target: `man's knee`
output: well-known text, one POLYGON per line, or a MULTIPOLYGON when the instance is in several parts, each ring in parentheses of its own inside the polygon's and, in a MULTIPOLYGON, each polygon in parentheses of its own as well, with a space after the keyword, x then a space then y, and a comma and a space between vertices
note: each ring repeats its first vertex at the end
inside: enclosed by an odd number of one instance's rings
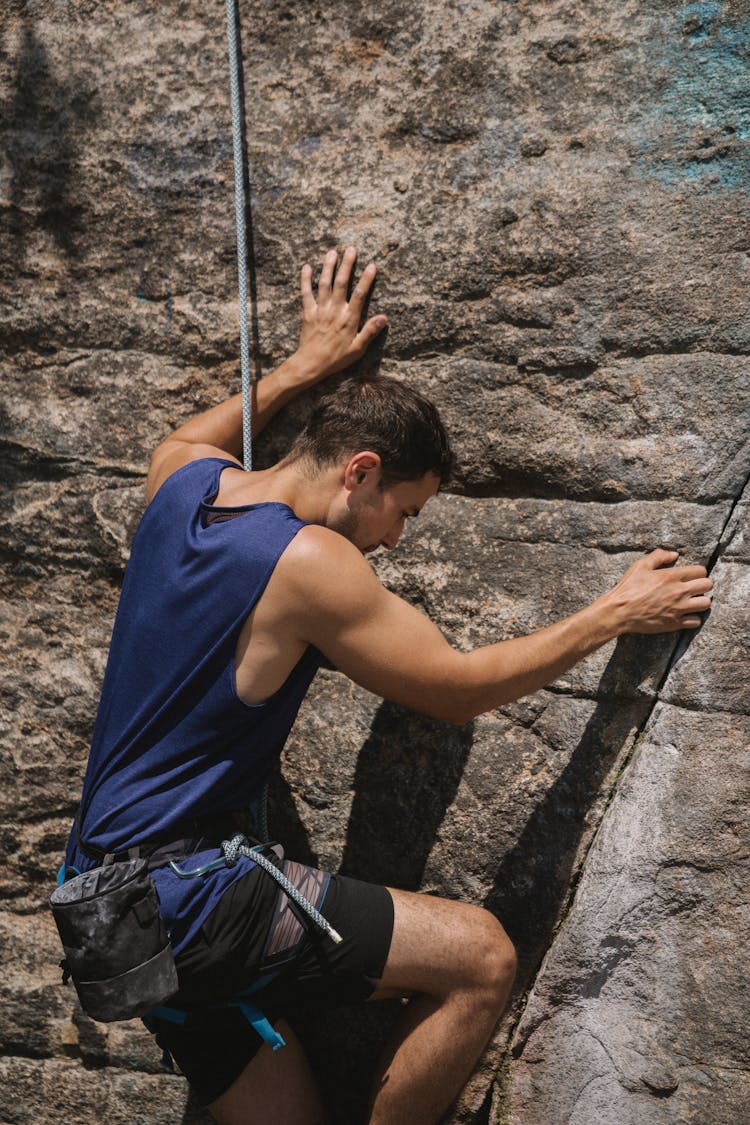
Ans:
POLYGON ((400 994, 419 992, 442 997, 456 993, 471 994, 485 1006, 491 1006, 509 995, 516 968, 515 949, 496 916, 479 906, 407 892, 391 890, 396 913, 392 944, 377 999, 395 990, 402 990, 400 994))
POLYGON ((517 971, 517 957, 515 949, 503 926, 493 914, 485 909, 477 907, 473 913, 474 940, 478 955, 474 964, 475 976, 475 984, 492 998, 502 1005, 507 999, 517 971))

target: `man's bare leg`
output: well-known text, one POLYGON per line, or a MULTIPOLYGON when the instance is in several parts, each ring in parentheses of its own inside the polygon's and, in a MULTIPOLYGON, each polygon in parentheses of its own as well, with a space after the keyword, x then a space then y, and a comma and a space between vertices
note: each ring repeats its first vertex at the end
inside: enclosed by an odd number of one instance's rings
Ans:
POLYGON ((289 1025, 283 1019, 273 1024, 286 1041, 286 1047, 275 1052, 265 1043, 227 1091, 207 1107, 218 1125, 296 1125, 324 1125, 325 1119, 317 1088, 304 1051, 289 1025))
MULTIPOLYGON (((406 996, 411 997, 378 1064, 373 1085, 369 1125, 433 1125, 463 1088, 507 1001, 515 973, 515 952, 505 932, 493 915, 475 906, 391 889, 394 905, 394 933, 386 966, 373 1000, 406 996)), ((322 1125, 325 1119, 312 1073, 300 1044, 286 1022, 277 1024, 288 1045, 276 1054, 265 1044, 229 1089, 208 1108, 219 1125, 322 1125)))
POLYGON ((429 896, 392 890, 395 913, 393 938, 387 964, 374 999, 413 994, 379 1063, 373 1085, 369 1125, 434 1125, 466 1083, 507 1002, 515 975, 516 961, 514 948, 497 919, 482 908, 429 896))

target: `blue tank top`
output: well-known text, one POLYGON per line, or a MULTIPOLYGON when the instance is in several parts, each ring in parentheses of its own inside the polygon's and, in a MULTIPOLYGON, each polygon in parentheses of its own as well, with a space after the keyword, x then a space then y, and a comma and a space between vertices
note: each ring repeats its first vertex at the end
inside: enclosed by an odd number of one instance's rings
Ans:
MULTIPOLYGON (((145 512, 134 539, 121 594, 83 788, 83 842, 105 851, 118 851, 164 835, 191 818, 245 807, 260 795, 277 760, 321 658, 318 651, 310 646, 279 690, 261 705, 246 705, 236 693, 234 655, 241 628, 263 592, 283 551, 304 524, 285 503, 269 502, 229 508, 213 507, 222 470, 236 463, 211 457, 186 464, 166 480, 145 512)), ((254 864, 243 857, 232 869, 220 868, 206 876, 184 881, 164 867, 152 873, 176 953, 192 938, 224 892, 254 864)), ((80 853, 72 832, 65 861, 84 871, 97 863, 80 853)), ((190 857, 191 868, 219 856, 218 848, 190 857)))

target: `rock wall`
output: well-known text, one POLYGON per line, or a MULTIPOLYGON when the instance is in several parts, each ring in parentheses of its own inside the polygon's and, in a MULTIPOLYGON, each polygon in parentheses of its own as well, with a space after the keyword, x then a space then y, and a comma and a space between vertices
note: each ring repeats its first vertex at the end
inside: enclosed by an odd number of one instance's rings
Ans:
MULTIPOLYGON (((515 1002, 450 1121, 518 1125, 733 1124, 750 1116, 750 1042, 747 1029, 748 733, 748 481, 750 477, 748 106, 749 5, 743 0, 704 3, 433 0, 424 3, 261 0, 241 3, 252 202, 258 368, 267 372, 295 343, 297 266, 351 240, 381 265, 375 304, 391 315, 389 338, 370 362, 432 394, 454 434, 461 461, 455 479, 378 569, 385 583, 425 609, 462 648, 520 634, 554 620, 603 592, 639 554, 660 543, 711 567, 716 605, 697 637, 622 638, 537 694, 459 728, 439 724, 379 700, 332 673, 321 673, 289 744, 274 795, 275 828, 297 854, 354 874, 490 905, 514 938, 522 961, 515 1002)), ((3 507, 0 932, 2 936, 0 1118, 9 1124, 204 1121, 180 1078, 160 1073, 158 1054, 138 1024, 104 1027, 86 1018, 59 984, 57 940, 44 906, 76 803, 127 548, 141 509, 148 452, 174 425, 238 386, 231 154, 223 4, 135 0, 7 0, 0 15, 0 195, 3 507)), ((386 1006, 334 1020, 303 1013, 300 1024, 338 1124, 359 1119, 369 1065, 392 1014, 386 1006)), ((265 462, 284 450, 310 403, 299 402, 261 446, 265 462)))

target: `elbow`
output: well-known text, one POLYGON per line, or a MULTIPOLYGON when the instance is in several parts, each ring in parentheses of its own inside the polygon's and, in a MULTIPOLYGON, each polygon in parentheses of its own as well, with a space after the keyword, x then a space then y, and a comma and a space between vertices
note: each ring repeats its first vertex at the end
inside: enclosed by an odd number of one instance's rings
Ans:
POLYGON ((471 676, 472 666, 469 655, 452 649, 450 653, 450 663, 442 667, 438 682, 432 683, 428 699, 422 701, 426 704, 421 709, 432 718, 458 726, 469 723, 482 713, 483 709, 477 695, 476 688, 471 676))
POLYGON ((441 708, 431 708, 426 713, 432 718, 442 722, 457 726, 462 726, 468 724, 476 717, 476 713, 472 710, 467 709, 439 707, 441 708))
POLYGON ((459 726, 472 722, 482 711, 474 706, 466 693, 455 691, 442 691, 437 694, 424 709, 425 713, 437 720, 459 726))
POLYGON ((475 719, 479 713, 473 708, 469 707, 464 704, 463 706, 456 706, 451 708, 443 717, 443 721, 459 726, 466 725, 475 719))
POLYGON ((450 714, 446 713, 441 715, 433 716, 444 723, 459 727, 469 724, 473 720, 474 716, 467 713, 450 712, 450 714))

